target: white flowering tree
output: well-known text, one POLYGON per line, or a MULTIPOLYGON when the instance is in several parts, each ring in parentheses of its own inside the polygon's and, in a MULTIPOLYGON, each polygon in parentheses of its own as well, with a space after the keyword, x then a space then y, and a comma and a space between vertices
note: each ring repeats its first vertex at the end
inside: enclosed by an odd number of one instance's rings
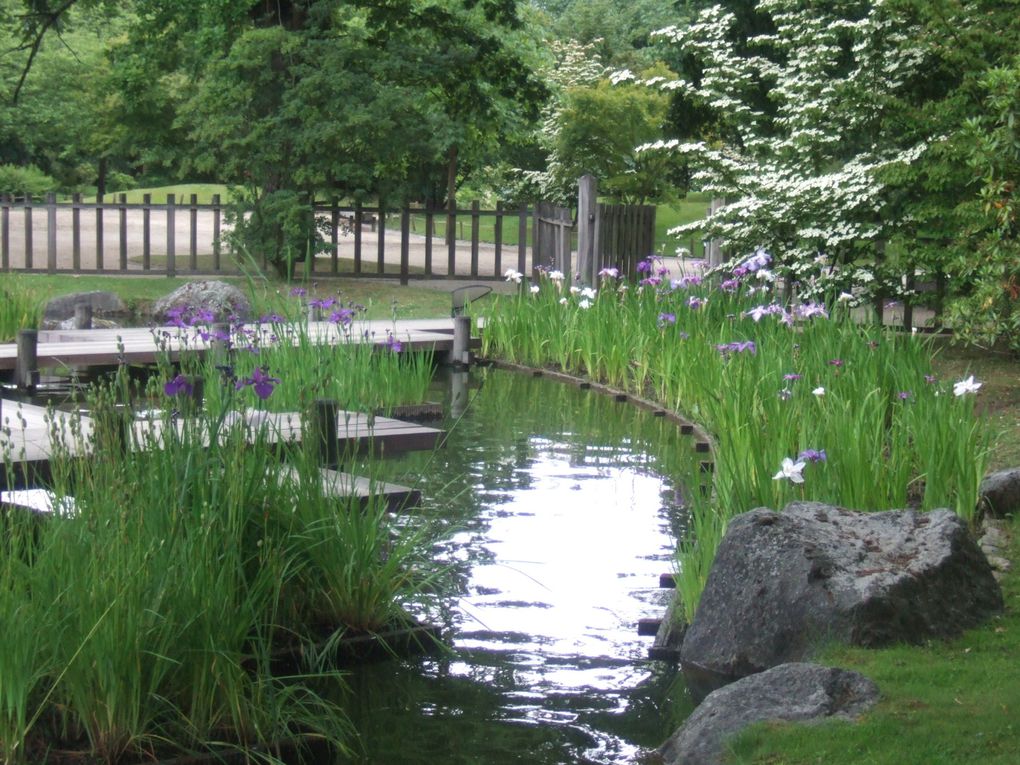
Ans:
MULTIPOLYGON (((615 81, 633 80, 677 94, 680 106, 712 115, 709 131, 698 140, 660 140, 640 147, 642 152, 667 152, 690 166, 692 185, 730 202, 696 227, 724 240, 734 259, 763 246, 774 255, 778 272, 791 277, 807 296, 854 290, 859 302, 869 298, 883 280, 883 247, 911 222, 903 213, 901 195, 882 177, 919 159, 929 147, 932 135, 892 132, 888 112, 915 83, 926 64, 926 51, 913 43, 919 27, 908 15, 891 12, 883 2, 780 0, 761 0, 754 6, 767 31, 744 38, 738 33, 736 16, 718 5, 703 10, 692 25, 662 29, 658 34, 675 44, 696 75, 681 79, 642 80, 628 71, 614 74, 615 81)), ((896 281, 886 278, 882 290, 889 290, 896 281)))

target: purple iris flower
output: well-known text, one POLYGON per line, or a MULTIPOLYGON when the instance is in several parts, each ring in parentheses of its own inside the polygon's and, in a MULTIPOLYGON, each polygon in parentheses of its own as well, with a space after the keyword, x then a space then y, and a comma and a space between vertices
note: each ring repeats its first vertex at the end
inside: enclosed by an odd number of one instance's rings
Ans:
POLYGON ((295 287, 290 290, 290 295, 294 297, 303 297, 307 295, 307 289, 299 287, 295 287))
POLYGON ((650 259, 646 259, 638 262, 636 266, 636 271, 639 273, 651 273, 652 269, 652 263, 650 259))
POLYGON ((251 386, 258 397, 264 401, 272 394, 275 386, 280 383, 280 379, 269 376, 266 370, 260 367, 256 367, 253 371, 251 376, 246 378, 240 379, 235 383, 235 388, 239 390, 247 386, 251 386))
POLYGON ((802 379, 802 375, 797 373, 788 373, 783 375, 783 379, 789 381, 793 381, 797 380, 802 379))
POLYGON ((355 312, 353 308, 342 308, 330 314, 330 321, 332 322, 346 327, 350 326, 353 320, 355 312))
POLYGON ((829 366, 830 365, 835 367, 840 368, 844 366, 844 360, 837 358, 836 359, 832 359, 827 362, 829 366))
POLYGON ((735 278, 726 280, 720 283, 719 288, 724 291, 729 292, 735 292, 739 288, 740 284, 740 280, 735 278))
POLYGON ((898 394, 898 398, 905 401, 911 398, 912 394, 910 391, 900 391, 898 394))
POLYGON ((754 341, 738 341, 732 343, 716 345, 716 350, 725 357, 734 354, 742 353, 746 352, 756 356, 756 345, 754 341))
POLYGON ((673 313, 663 312, 658 315, 657 324, 661 328, 668 324, 676 324, 676 315, 673 313))
POLYGON ((688 307, 692 310, 697 310, 703 305, 705 301, 695 296, 691 296, 687 302, 688 307))
POLYGON ((215 315, 207 309, 200 309, 195 314, 189 323, 193 325, 197 323, 212 323, 215 319, 215 315))
POLYGON ((335 298, 331 297, 320 299, 315 299, 308 301, 308 307, 327 309, 331 307, 337 302, 335 298))
POLYGON ((392 334, 388 334, 387 342, 387 346, 391 352, 397 353, 401 351, 402 345, 396 337, 392 334))
POLYGON ((813 462, 827 462, 827 456, 825 450, 805 449, 798 456, 798 461, 813 462))
POLYGON ((178 374, 164 385, 164 391, 167 396, 174 397, 182 393, 189 396, 193 393, 193 386, 187 377, 182 374, 178 374))
POLYGON ((284 317, 280 316, 281 315, 275 313, 271 313, 260 317, 259 322, 262 323, 269 323, 273 324, 277 323, 281 323, 285 321, 284 317))

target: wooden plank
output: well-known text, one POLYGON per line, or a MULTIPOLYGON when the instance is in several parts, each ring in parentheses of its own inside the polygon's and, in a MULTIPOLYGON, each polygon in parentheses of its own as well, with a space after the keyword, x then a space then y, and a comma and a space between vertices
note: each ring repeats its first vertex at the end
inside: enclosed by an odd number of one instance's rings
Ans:
POLYGON ((75 193, 72 198, 72 268, 75 273, 81 271, 81 193, 75 193))
POLYGON ((119 201, 120 205, 118 209, 119 221, 119 267, 122 272, 128 270, 128 245, 127 222, 127 198, 125 193, 119 194, 119 201))
POLYGON ((480 204, 478 200, 473 200, 471 207, 471 231, 470 254, 470 272, 472 277, 478 277, 479 261, 480 221, 480 204))
POLYGON ((7 193, 0 195, 0 269, 6 272, 10 270, 10 197, 7 193))
POLYGON ((52 274, 56 271, 57 263, 57 210, 55 193, 49 192, 46 197, 47 227, 47 271, 52 274))
POLYGON ((197 258, 197 194, 190 194, 189 227, 189 266, 190 270, 194 271, 198 269, 197 258))
POLYGON ((502 275, 502 253, 503 225, 504 207, 502 201, 497 201, 494 223, 494 265, 493 274, 496 278, 502 275))
POLYGON ((33 233, 32 210, 31 198, 26 195, 26 202, 24 208, 24 224, 25 266, 27 270, 33 268, 33 233))
POLYGON ((176 224, 175 219, 175 194, 168 194, 166 200, 166 275, 171 277, 176 276, 176 253, 175 228, 176 224))
POLYGON ((218 273, 221 269, 221 248, 220 244, 221 234, 221 223, 220 194, 214 194, 211 199, 213 207, 213 239, 212 243, 213 251, 213 269, 218 273))
MULTIPOLYGON (((320 467, 318 471, 325 496, 339 500, 356 499, 363 506, 367 505, 375 498, 381 498, 385 501, 387 510, 393 512, 421 505, 421 492, 406 486, 377 480, 320 467)), ((299 478, 298 471, 291 466, 282 466, 281 475, 299 478)))
POLYGON ((103 231, 104 218, 103 195, 97 193, 95 210, 96 214, 96 230, 95 234, 96 260, 96 271, 104 271, 104 229, 103 231))

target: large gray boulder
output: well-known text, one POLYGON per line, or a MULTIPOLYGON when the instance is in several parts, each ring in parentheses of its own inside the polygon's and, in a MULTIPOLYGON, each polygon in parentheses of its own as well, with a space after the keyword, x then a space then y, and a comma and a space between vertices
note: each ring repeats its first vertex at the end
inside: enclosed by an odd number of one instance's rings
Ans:
POLYGON ((855 672, 812 664, 791 662, 743 679, 710 694, 681 727, 657 752, 667 765, 716 765, 722 763, 728 739, 752 724, 771 721, 814 721, 829 718, 854 719, 877 702, 880 692, 871 680, 855 672))
POLYGON ((176 317, 182 318, 186 322, 191 318, 198 316, 200 312, 208 312, 214 321, 248 320, 251 316, 250 302, 242 291, 230 284, 219 281, 194 281, 183 285, 168 295, 156 301, 152 308, 153 319, 160 324, 171 321, 176 317))
POLYGON ((779 513, 763 507, 736 517, 730 523, 708 577, 696 614, 685 636, 680 655, 681 665, 697 692, 785 663, 810 658, 816 646, 832 641, 866 647, 952 636, 1002 609, 1002 594, 986 559, 963 522, 949 510, 860 513, 819 503, 795 502, 779 513))
POLYGON ((980 501, 980 507, 991 516, 1000 517, 1011 515, 1020 508, 1020 468, 1011 468, 989 474, 982 482, 979 489, 980 501))
POLYGON ((44 321, 55 323, 74 318, 76 305, 83 303, 90 305, 95 316, 122 316, 128 313, 127 306, 117 294, 105 291, 90 291, 73 293, 52 298, 47 303, 44 310, 44 321))

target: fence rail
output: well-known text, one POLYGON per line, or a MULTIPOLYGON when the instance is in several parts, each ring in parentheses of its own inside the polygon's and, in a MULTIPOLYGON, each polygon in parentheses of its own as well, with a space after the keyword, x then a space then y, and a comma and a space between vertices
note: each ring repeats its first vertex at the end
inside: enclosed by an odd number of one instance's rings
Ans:
MULTIPOLYGON (((218 194, 208 203, 199 203, 195 194, 186 200, 169 193, 164 203, 154 202, 147 193, 141 203, 128 203, 124 194, 113 200, 83 201, 77 194, 71 201, 57 201, 52 193, 41 201, 0 195, 0 270, 42 273, 110 273, 168 275, 241 273, 245 263, 223 243, 230 229, 218 194)), ((302 266, 310 274, 398 278, 404 283, 416 278, 501 279, 507 266, 527 273, 532 267, 529 221, 533 211, 526 205, 497 204, 495 210, 483 210, 476 201, 468 209, 388 208, 343 205, 334 200, 314 205, 327 248, 302 266), (464 238, 465 222, 469 235, 464 238)))

